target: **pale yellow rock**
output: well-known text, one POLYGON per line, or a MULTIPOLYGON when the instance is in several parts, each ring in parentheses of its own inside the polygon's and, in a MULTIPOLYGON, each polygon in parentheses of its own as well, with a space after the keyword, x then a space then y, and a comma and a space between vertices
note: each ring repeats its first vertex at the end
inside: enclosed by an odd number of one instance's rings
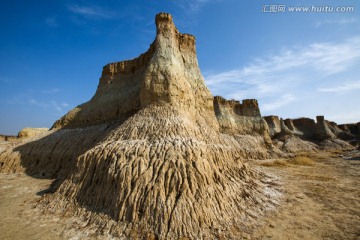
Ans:
POLYGON ((104 67, 97 91, 91 100, 75 108, 55 123, 51 133, 36 141, 24 143, 0 154, 0 171, 9 171, 23 167, 27 173, 56 178, 50 193, 43 197, 38 206, 46 212, 74 214, 80 215, 88 222, 82 230, 94 227, 115 237, 139 239, 149 236, 160 239, 176 239, 187 237, 192 239, 241 238, 243 232, 239 229, 254 226, 267 209, 273 209, 276 205, 278 193, 267 177, 249 167, 243 159, 244 149, 250 149, 253 145, 249 144, 243 149, 239 141, 230 135, 221 133, 213 105, 213 98, 205 84, 197 62, 194 36, 179 33, 169 14, 161 13, 156 16, 157 35, 149 50, 134 60, 108 64, 104 67))
POLYGON ((48 131, 50 129, 46 128, 25 128, 21 130, 20 130, 18 134, 18 138, 27 138, 36 136, 44 133, 48 131))

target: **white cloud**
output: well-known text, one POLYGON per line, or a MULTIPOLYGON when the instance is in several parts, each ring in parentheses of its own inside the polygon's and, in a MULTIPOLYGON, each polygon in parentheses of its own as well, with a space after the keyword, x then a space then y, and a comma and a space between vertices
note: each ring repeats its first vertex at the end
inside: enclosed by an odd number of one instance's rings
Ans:
POLYGON ((58 103, 54 101, 50 101, 49 103, 51 108, 58 110, 56 111, 61 112, 65 109, 63 108, 66 108, 70 105, 64 102, 62 103, 58 103))
POLYGON ((335 93, 340 93, 342 94, 347 93, 351 91, 358 90, 356 91, 360 90, 360 81, 354 81, 352 82, 347 82, 337 86, 333 87, 322 88, 318 88, 318 91, 322 92, 335 93))
POLYGON ((62 112, 70 105, 66 103, 65 102, 61 103, 59 103, 55 102, 57 101, 49 101, 47 102, 43 101, 39 101, 32 98, 29 98, 27 102, 30 106, 31 105, 46 109, 54 110, 58 112, 62 112))
POLYGON ((333 120, 341 123, 348 122, 356 122, 360 120, 359 115, 349 113, 360 111, 356 103, 360 102, 360 96, 355 95, 360 89, 359 75, 360 71, 360 37, 353 37, 338 42, 316 43, 301 47, 297 46, 285 49, 274 55, 257 58, 241 68, 213 74, 205 74, 205 81, 214 95, 220 95, 228 99, 235 99, 240 100, 248 98, 254 98, 259 100, 260 110, 265 115, 274 114, 283 117, 307 117, 318 114, 325 115, 327 119, 333 120), (331 93, 331 97, 325 94, 331 93))
POLYGON ((69 106, 69 104, 65 102, 59 102, 52 100, 47 101, 35 99, 35 98, 27 94, 22 94, 12 98, 12 99, 7 102, 10 104, 14 104, 31 106, 36 107, 53 112, 59 113, 63 113, 68 110, 69 106))
POLYGON ((331 114, 327 116, 327 119, 334 121, 339 124, 352 123, 356 123, 360 121, 360 111, 356 111, 350 112, 346 111, 342 111, 341 113, 337 112, 337 114, 331 114))
POLYGON ((48 106, 48 104, 43 102, 40 102, 32 98, 29 98, 27 102, 28 104, 36 106, 43 108, 47 108, 48 106))
POLYGON ((182 1, 175 1, 176 4, 182 8, 187 10, 187 11, 189 10, 193 12, 200 10, 200 8, 204 6, 205 4, 213 2, 219 2, 223 0, 184 0, 182 1))
MULTIPOLYGON (((304 98, 312 92, 317 92, 319 84, 323 83, 327 84, 331 81, 341 82, 340 75, 348 73, 349 70, 360 64, 360 37, 353 37, 337 43, 316 43, 301 47, 294 47, 285 49, 281 51, 276 55, 258 58, 253 61, 249 64, 241 68, 204 76, 207 84, 214 95, 221 95, 227 98, 235 98, 240 100, 246 98, 255 98, 264 103, 262 110, 268 111, 281 108, 286 106, 279 101, 293 101, 304 98)), ((339 89, 343 91, 347 90, 356 85, 349 84, 339 89)), ((329 88, 322 88, 323 92, 328 92, 334 90, 329 88)), ((355 81, 350 77, 349 81, 353 83, 355 81)))
POLYGON ((68 8, 70 11, 78 15, 80 15, 86 17, 92 17, 104 19, 111 19, 116 17, 116 15, 114 12, 103 9, 97 6, 85 6, 73 5, 69 5, 68 8))
POLYGON ((265 112, 269 112, 275 110, 276 110, 291 103, 291 102, 295 100, 294 96, 293 96, 290 94, 286 94, 275 100, 275 101, 263 104, 261 110, 265 112))

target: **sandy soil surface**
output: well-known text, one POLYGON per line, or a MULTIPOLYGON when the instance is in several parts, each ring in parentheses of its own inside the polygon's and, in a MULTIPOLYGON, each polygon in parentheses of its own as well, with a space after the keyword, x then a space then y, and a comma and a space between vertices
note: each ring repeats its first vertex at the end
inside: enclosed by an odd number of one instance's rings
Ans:
MULTIPOLYGON (((291 165, 281 166, 276 165, 259 168, 270 175, 277 176, 283 184, 284 194, 284 198, 281 205, 276 213, 267 217, 264 225, 256 230, 252 237, 256 239, 360 239, 360 152, 358 151, 344 153, 335 157, 329 157, 329 154, 317 154, 312 166, 291 165)), ((261 165, 258 161, 256 164, 261 165)))
POLYGON ((43 189, 46 189, 51 182, 51 180, 43 180, 37 179, 21 174, 0 174, 0 239, 60 239, 57 229, 52 223, 56 223, 57 219, 55 218, 48 223, 40 220, 42 220, 34 210, 34 201, 41 197, 37 193, 43 189))
POLYGON ((89 234, 79 230, 84 223, 81 219, 74 217, 60 216, 48 213, 44 215, 39 209, 35 208, 36 202, 50 186, 52 180, 44 179, 38 179, 22 174, 6 174, 0 173, 0 239, 13 240, 34 240, 47 239, 51 240, 64 239, 103 239, 101 235, 97 238, 93 236, 89 237, 89 234))
MULTIPOLYGON (((290 164, 282 165, 270 160, 270 164, 264 165, 264 161, 255 161, 250 163, 263 172, 275 177, 283 190, 283 197, 276 212, 271 213, 263 220, 261 225, 245 238, 258 239, 360 239, 360 152, 349 152, 344 156, 331 156, 327 154, 318 154, 311 166, 296 165, 290 164)), ((43 214, 35 208, 35 202, 49 186, 52 181, 45 179, 36 179, 23 174, 0 174, 0 239, 99 239, 110 238, 106 236, 90 235, 80 230, 83 223, 80 219, 74 217, 58 216, 50 214, 43 214)))

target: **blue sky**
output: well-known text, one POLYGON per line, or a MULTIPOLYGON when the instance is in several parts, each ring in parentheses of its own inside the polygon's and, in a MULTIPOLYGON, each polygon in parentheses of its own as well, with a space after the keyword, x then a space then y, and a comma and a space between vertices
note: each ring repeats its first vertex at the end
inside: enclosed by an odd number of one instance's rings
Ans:
POLYGON ((159 12, 170 12, 180 32, 196 35, 199 64, 207 84, 213 94, 235 99, 255 98, 259 100, 262 115, 278 115, 284 118, 308 117, 313 118, 317 115, 325 115, 325 118, 340 123, 360 121, 360 2, 356 0, 306 0, 302 1, 290 0, 283 1, 273 0, 177 0, 85 1, 21 1, 15 0, 2 2, 0 11, 0 134, 15 134, 23 127, 50 127, 52 123, 72 108, 90 99, 95 92, 103 66, 111 62, 134 58, 146 51, 155 37, 154 15, 159 12), (332 6, 354 6, 353 12, 290 12, 289 6, 332 6), (285 12, 269 12, 271 4, 277 7, 285 4, 285 12))

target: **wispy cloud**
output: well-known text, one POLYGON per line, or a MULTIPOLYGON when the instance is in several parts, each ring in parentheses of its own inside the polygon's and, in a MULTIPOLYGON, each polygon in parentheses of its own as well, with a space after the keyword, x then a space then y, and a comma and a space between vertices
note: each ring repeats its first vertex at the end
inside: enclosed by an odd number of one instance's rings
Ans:
POLYGON ((59 103, 58 103, 54 101, 50 101, 49 103, 51 107, 55 109, 59 112, 61 112, 65 110, 65 109, 69 107, 69 104, 65 102, 59 103))
POLYGON ((51 100, 52 101, 44 101, 38 100, 34 98, 26 96, 17 96, 8 102, 11 104, 16 104, 33 106, 45 109, 52 111, 55 111, 60 113, 64 111, 66 111, 69 106, 69 104, 65 102, 61 102, 61 103, 51 100))
POLYGON ((360 121, 360 111, 354 111, 350 112, 345 110, 346 111, 337 112, 336 114, 332 114, 327 117, 329 120, 337 122, 339 124, 352 123, 356 123, 360 121))
MULTIPOLYGON (((317 85, 326 79, 344 72, 360 63, 360 37, 353 37, 337 43, 316 43, 301 47, 294 47, 285 49, 281 51, 276 55, 258 58, 253 61, 249 64, 241 68, 219 73, 209 75, 205 75, 206 82, 214 95, 221 95, 228 98, 235 98, 239 99, 250 98, 256 98, 269 103, 263 106, 263 110, 268 111, 282 107, 285 105, 278 102, 283 101, 294 101, 300 98, 304 98, 304 92, 317 91, 317 85), (279 98, 278 96, 284 96, 279 98)), ((347 89, 354 86, 347 85, 342 89, 347 89)), ((322 89, 328 91, 333 89, 322 89)))
POLYGON ((358 18, 352 17, 350 18, 343 18, 320 21, 317 21, 315 24, 315 26, 316 28, 321 27, 325 25, 344 25, 356 23, 359 21, 358 18))
POLYGON ((318 91, 323 92, 333 93, 337 93, 342 94, 347 93, 351 91, 359 91, 360 89, 360 81, 351 81, 353 82, 349 82, 343 83, 340 85, 333 87, 323 88, 325 87, 319 88, 318 87, 318 91))
POLYGON ((24 105, 40 108, 54 113, 63 113, 68 110, 69 106, 69 104, 65 102, 61 102, 53 100, 49 100, 49 94, 54 94, 60 92, 60 89, 56 88, 49 88, 51 89, 41 90, 35 90, 29 89, 25 91, 21 94, 15 96, 9 100, 8 101, 9 104, 24 105))
POLYGON ((272 111, 280 108, 291 103, 291 102, 295 100, 294 96, 293 96, 290 94, 286 94, 282 96, 281 96, 277 99, 275 101, 263 104, 262 109, 260 110, 265 111, 272 111))
POLYGON ((83 16, 83 17, 103 19, 111 19, 116 17, 116 14, 113 12, 109 10, 106 10, 100 7, 96 6, 87 6, 73 5, 69 5, 68 8, 72 13, 83 16))
POLYGON ((60 103, 55 102, 57 101, 47 101, 49 102, 39 101, 32 98, 29 98, 27 102, 30 106, 31 105, 39 107, 46 109, 54 110, 58 112, 61 112, 65 110, 69 105, 70 104, 64 103, 66 102, 60 103))
POLYGON ((188 11, 196 12, 200 10, 200 8, 204 6, 205 4, 215 2, 219 2, 223 0, 185 0, 183 1, 176 1, 175 3, 182 8, 187 10, 188 11))
POLYGON ((18 102, 20 103, 32 105, 43 108, 47 108, 49 106, 48 104, 44 102, 40 102, 32 98, 30 98, 22 102, 18 102))

